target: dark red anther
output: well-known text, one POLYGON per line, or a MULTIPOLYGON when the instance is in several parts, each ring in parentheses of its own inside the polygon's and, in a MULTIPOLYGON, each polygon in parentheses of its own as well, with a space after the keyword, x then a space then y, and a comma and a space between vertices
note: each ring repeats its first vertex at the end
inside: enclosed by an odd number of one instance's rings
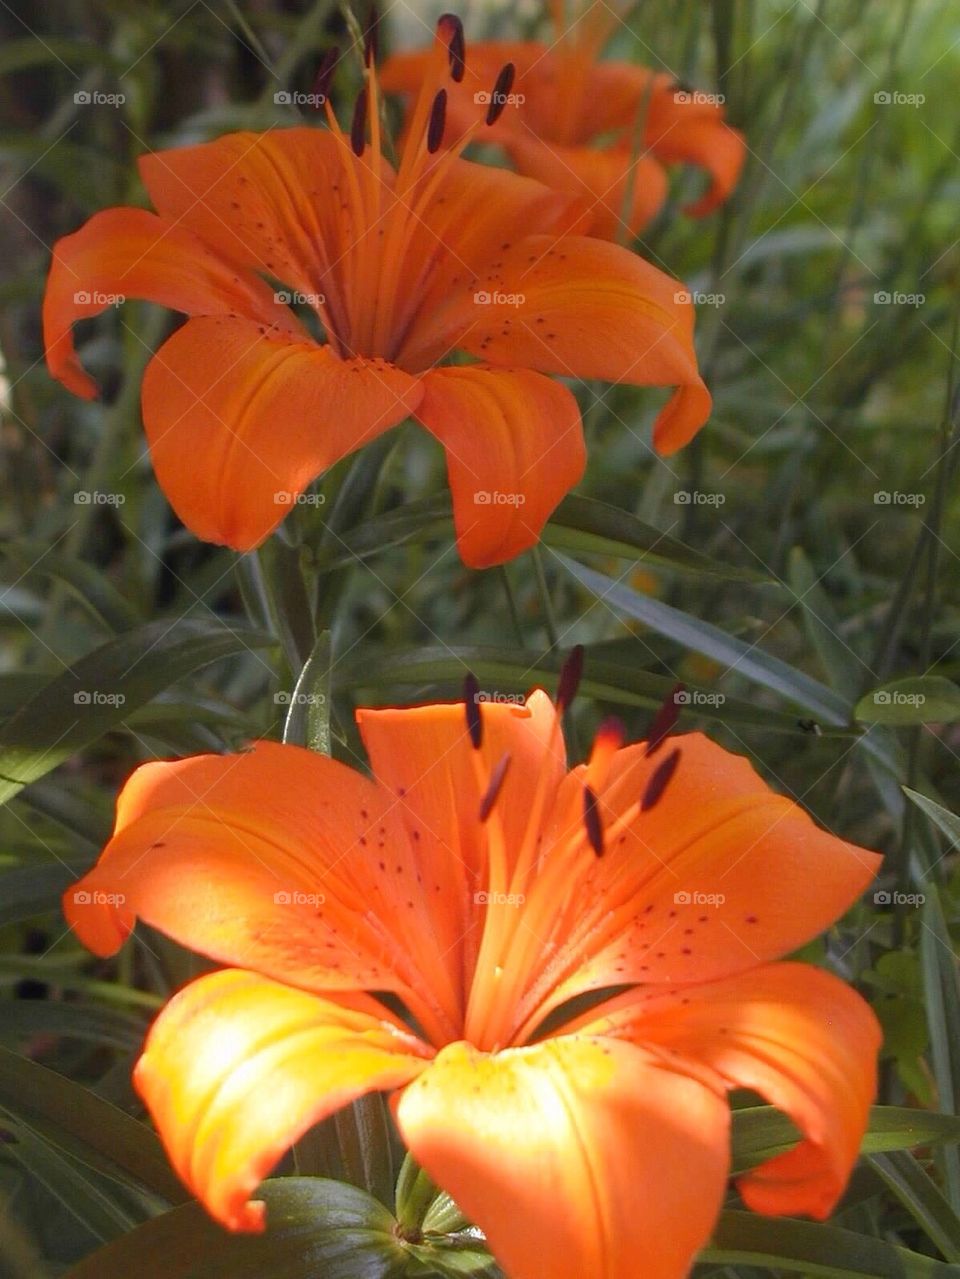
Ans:
POLYGON ((321 60, 314 80, 313 93, 324 102, 329 98, 329 89, 332 78, 340 57, 340 49, 335 46, 328 50, 321 60))
POLYGON ((500 71, 493 89, 486 115, 486 125, 491 126, 498 120, 508 103, 508 98, 515 78, 515 65, 508 62, 500 71))
POLYGON ((356 100, 350 132, 351 146, 354 153, 358 157, 362 156, 365 147, 368 93, 365 85, 360 91, 356 100))
POLYGON ((427 149, 430 154, 436 153, 442 142, 446 119, 447 91, 441 88, 435 96, 431 111, 427 134, 427 149))
POLYGON ((662 797, 676 770, 681 756, 681 752, 678 747, 668 755, 657 767, 652 775, 644 792, 640 805, 642 813, 648 811, 654 807, 662 797))
POLYGON ((679 716, 679 706, 683 703, 684 684, 678 683, 664 700, 654 717, 647 731, 645 738, 647 744, 645 754, 648 758, 660 748, 675 726, 679 716))
POLYGON ((462 81, 465 73, 465 42, 462 21, 454 14, 445 14, 438 20, 437 33, 447 42, 451 76, 454 81, 458 83, 462 81))
POLYGON ((463 695, 467 726, 473 748, 479 750, 482 744, 482 723, 479 699, 480 688, 476 676, 469 671, 464 680, 463 695))
POLYGON ((585 786, 583 797, 583 819, 588 840, 597 858, 604 856, 604 841, 602 823, 598 806, 597 796, 589 786, 585 786))
POLYGON ((571 651, 560 670, 556 700, 557 712, 561 713, 571 704, 577 692, 583 674, 584 650, 582 645, 576 645, 571 651))
POLYGON ((489 816, 499 796, 511 761, 510 753, 505 753, 498 762, 493 771, 486 791, 481 801, 479 812, 479 819, 481 823, 485 822, 489 816))

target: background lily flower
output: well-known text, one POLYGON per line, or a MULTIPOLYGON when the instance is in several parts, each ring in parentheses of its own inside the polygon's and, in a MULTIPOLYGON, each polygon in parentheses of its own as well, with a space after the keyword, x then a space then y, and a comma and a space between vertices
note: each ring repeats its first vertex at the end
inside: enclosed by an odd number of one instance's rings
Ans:
POLYGON ((583 475, 585 455, 580 413, 572 392, 549 374, 678 388, 656 422, 654 444, 670 454, 691 439, 709 414, 710 397, 697 371, 690 302, 678 283, 628 251, 576 233, 584 218, 579 202, 523 177, 459 159, 466 137, 438 157, 448 93, 462 69, 462 35, 455 19, 443 18, 426 65, 397 171, 383 157, 377 78, 369 67, 348 138, 327 103, 328 131, 300 128, 232 134, 212 142, 143 156, 139 170, 157 213, 127 207, 105 210, 56 245, 43 310, 50 371, 79 396, 96 392, 73 351, 72 324, 105 309, 117 296, 147 298, 190 316, 156 354, 143 377, 142 414, 157 479, 181 519, 199 537, 246 551, 260 543, 283 519, 298 494, 335 461, 412 415, 445 447, 460 553, 476 568, 508 560, 534 543, 557 502, 583 475), (319 342, 289 303, 310 314, 323 336, 319 342), (477 362, 437 367, 457 351, 477 362))
POLYGON ((134 1077, 178 1173, 218 1220, 233 1230, 263 1229, 263 1205, 249 1199, 283 1152, 317 1121, 369 1090, 391 1090, 396 1124, 415 1158, 481 1228, 510 1279, 669 1279, 684 1275, 713 1226, 724 1196, 729 1164, 727 1090, 751 1087, 792 1117, 802 1135, 798 1145, 740 1178, 740 1193, 758 1212, 827 1215, 838 1200, 856 1158, 875 1084, 877 1022, 861 996, 824 970, 778 959, 828 927, 873 878, 879 857, 820 830, 797 804, 770 791, 748 763, 695 734, 665 738, 663 728, 626 747, 614 725, 600 730, 588 763, 567 771, 558 711, 537 691, 523 705, 463 703, 358 713, 375 780, 297 747, 262 742, 248 753, 148 764, 135 771, 119 798, 115 832, 96 866, 65 896, 66 917, 82 941, 102 956, 118 949, 138 918, 229 968, 192 981, 166 1006, 149 1035, 134 1077), (611 992, 587 1012, 571 1013, 569 1000, 598 990, 611 992), (402 1019, 372 992, 391 992, 410 1015, 402 1019))
MULTIPOLYGON (((504 112, 485 141, 496 141, 508 154, 519 172, 584 198, 590 207, 594 234, 614 239, 626 232, 631 238, 644 228, 662 207, 669 186, 665 166, 680 162, 704 168, 710 179, 709 190, 683 210, 694 218, 707 214, 728 198, 737 182, 746 152, 743 135, 725 122, 722 101, 678 82, 675 76, 624 62, 599 60, 600 52, 622 19, 609 4, 593 0, 568 17, 562 0, 553 0, 554 42, 491 41, 472 44, 463 81, 450 93, 449 136, 454 141, 487 111, 497 70, 509 61, 517 72, 505 95, 504 112), (641 118, 644 124, 639 149, 634 135, 641 118)), ((413 52, 394 55, 383 65, 382 82, 386 91, 414 94, 426 68, 427 53, 413 52)))

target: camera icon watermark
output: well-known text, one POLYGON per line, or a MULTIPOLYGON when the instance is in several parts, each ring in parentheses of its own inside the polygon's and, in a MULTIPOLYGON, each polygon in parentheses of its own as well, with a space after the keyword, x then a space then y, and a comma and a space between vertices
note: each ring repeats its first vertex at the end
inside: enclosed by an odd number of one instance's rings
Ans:
POLYGON ((673 497, 674 504, 681 505, 708 506, 718 507, 724 505, 727 497, 721 493, 692 490, 677 490, 673 497))
POLYGON ((682 906, 695 906, 700 907, 705 906, 718 907, 723 905, 726 900, 725 895, 720 893, 706 893, 698 891, 681 891, 675 893, 673 899, 675 905, 682 906))
POLYGON ((520 907, 527 899, 523 893, 513 893, 478 891, 473 894, 474 903, 480 905, 520 907))
POLYGON ((87 106, 91 105, 98 106, 105 105, 115 107, 122 106, 126 101, 126 95, 122 93, 106 93, 99 91, 77 90, 73 96, 74 105, 87 106))
POLYGON ((510 506, 523 506, 526 501, 526 495, 522 493, 509 493, 496 490, 492 491, 481 490, 474 493, 474 504, 479 505, 510 506))
POLYGON ((72 900, 75 905, 84 906, 120 906, 126 902, 126 896, 121 893, 110 893, 99 890, 92 890, 76 889, 72 894, 72 900))
POLYGON ((319 506, 325 504, 326 498, 324 494, 313 492, 299 493, 288 491, 277 491, 273 496, 273 500, 276 505, 287 506, 319 506))
POLYGON ((273 900, 276 905, 319 907, 325 904, 326 898, 323 893, 310 893, 299 890, 279 890, 273 894, 273 900))
POLYGON ((726 103, 726 95, 718 93, 708 93, 698 90, 682 87, 673 91, 673 102, 682 105, 698 105, 721 106, 726 103))
POLYGON ((906 893, 899 891, 878 890, 873 893, 873 904, 880 906, 901 906, 920 907, 926 902, 926 894, 918 893, 906 893))
POLYGON ((122 693, 110 692, 105 692, 98 690, 79 690, 73 694, 73 704, 80 706, 108 706, 119 707, 124 705, 126 701, 126 695, 122 693))
POLYGON ((509 105, 522 106, 526 100, 526 95, 519 93, 481 90, 474 93, 473 100, 476 105, 489 107, 495 105, 502 107, 509 105))
POLYGON ((281 90, 273 94, 274 105, 284 106, 307 107, 318 109, 324 106, 327 100, 325 94, 281 90))
POLYGON ((294 705, 321 706, 326 704, 326 696, 321 693, 313 693, 291 692, 280 690, 273 695, 273 701, 275 705, 289 706, 294 705))
POLYGON ((887 305, 910 306, 916 309, 925 304, 926 300, 926 295, 922 293, 910 293, 899 291, 876 291, 873 296, 874 305, 887 305))
POLYGON ((926 701, 926 695, 921 693, 907 693, 900 690, 879 690, 873 693, 872 699, 875 705, 882 706, 908 706, 914 708, 922 707, 926 701))
POLYGON ((673 700, 676 706, 703 706, 718 707, 724 704, 727 696, 719 692, 709 692, 693 689, 694 690, 683 689, 676 691, 673 695, 673 700))
POLYGON ((326 302, 326 296, 321 293, 312 293, 295 290, 280 290, 274 292, 273 299, 276 304, 285 305, 304 305, 316 308, 324 306, 326 302))
POLYGON ((922 106, 926 100, 926 96, 921 93, 905 93, 898 91, 876 91, 873 96, 874 103, 878 105, 905 105, 917 107, 922 106))
POLYGON ((918 507, 924 505, 926 501, 926 495, 922 493, 911 493, 896 491, 879 490, 874 493, 873 502, 877 505, 909 506, 918 507))
POLYGON ((526 298, 523 293, 509 293, 495 290, 491 291, 481 290, 474 293, 473 300, 476 305, 495 305, 519 307, 525 304, 526 298))
POLYGON ((525 701, 524 695, 519 693, 505 693, 498 690, 490 691, 478 690, 474 696, 474 703, 479 704, 486 703, 497 704, 524 705, 525 701))
POLYGON ((73 500, 76 505, 112 506, 117 507, 124 505, 126 501, 126 497, 123 493, 81 490, 74 493, 73 500))
POLYGON ((78 290, 73 295, 74 304, 80 306, 95 306, 101 308, 109 306, 119 307, 127 300, 125 294, 99 291, 78 290))

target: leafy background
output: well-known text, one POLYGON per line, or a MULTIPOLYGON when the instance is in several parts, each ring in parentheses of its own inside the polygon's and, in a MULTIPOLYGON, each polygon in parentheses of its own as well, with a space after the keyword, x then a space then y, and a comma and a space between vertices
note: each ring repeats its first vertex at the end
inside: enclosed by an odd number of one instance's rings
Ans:
MULTIPOLYGON (((748 133, 750 160, 735 199, 703 223, 677 214, 700 178, 676 173, 669 205, 637 247, 699 294, 698 351, 717 406, 707 430, 676 459, 657 460, 648 445, 657 392, 579 385, 591 456, 587 479, 552 521, 539 552, 484 574, 465 570, 454 552, 440 450, 410 426, 333 469, 265 549, 245 557, 197 543, 172 517, 146 461, 138 404, 142 367, 176 320, 149 305, 132 303, 80 328, 83 359, 106 389, 102 401, 84 405, 52 382, 43 365, 38 316, 51 243, 103 206, 144 202, 133 162, 142 151, 295 119, 274 94, 310 88, 320 54, 356 21, 335 4, 272 0, 68 0, 48 8, 17 0, 0 5, 1 351, 5 366, 0 487, 0 999, 0 1272, 11 1275, 305 1275, 470 1274, 486 1264, 476 1242, 458 1233, 424 1256, 395 1244, 392 1193, 351 1157, 354 1115, 309 1137, 283 1171, 344 1176, 361 1189, 290 1179, 271 1186, 271 1248, 224 1242, 183 1199, 138 1111, 129 1069, 153 1010, 202 963, 148 930, 111 963, 93 962, 66 931, 58 895, 95 857, 109 829, 115 790, 137 762, 281 735, 298 675, 313 652, 309 685, 323 712, 288 732, 331 732, 334 754, 361 763, 353 707, 455 695, 468 668, 492 696, 548 685, 571 644, 586 645, 586 684, 573 718, 576 753, 611 711, 636 735, 679 679, 691 693, 683 720, 743 754, 833 831, 886 853, 884 874, 862 904, 807 955, 858 983, 886 1026, 883 1090, 865 1157, 831 1226, 763 1221, 730 1207, 702 1274, 960 1275, 960 1166, 950 1120, 960 1094, 960 1003, 956 977, 958 793, 957 365, 960 23, 954 6, 934 0, 644 0, 609 50, 726 96, 728 117, 748 133), (123 93, 123 105, 84 105, 77 93, 123 93), (82 1260, 110 1241, 132 1250, 82 1260)), ((463 11, 468 38, 538 31, 540 7, 471 2, 463 11)), ((765 1107, 737 1114, 742 1167, 790 1136, 765 1107)), ((385 13, 383 44, 422 43, 436 11, 415 1, 385 13)), ((346 59, 334 87, 341 105, 355 92, 360 66, 346 59)))

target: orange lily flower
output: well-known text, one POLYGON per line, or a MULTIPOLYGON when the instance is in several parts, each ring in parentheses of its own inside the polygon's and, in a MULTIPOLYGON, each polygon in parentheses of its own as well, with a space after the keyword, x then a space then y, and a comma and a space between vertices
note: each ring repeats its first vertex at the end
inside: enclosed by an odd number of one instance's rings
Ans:
POLYGON ((729 1164, 728 1089, 751 1088, 791 1116, 803 1134, 798 1145, 739 1178, 744 1201, 760 1213, 827 1215, 838 1200, 857 1155, 874 1091, 879 1029, 868 1004, 840 980, 819 968, 778 960, 822 931, 855 899, 875 873, 879 857, 820 830, 797 804, 770 791, 749 764, 697 734, 668 737, 663 727, 627 747, 613 724, 601 729, 588 763, 567 771, 558 708, 539 690, 522 705, 462 703, 357 712, 375 780, 300 748, 262 741, 248 753, 145 764, 120 794, 115 832, 96 866, 65 897, 66 916, 82 942, 102 956, 116 951, 139 918, 229 968, 193 980, 171 1000, 151 1029, 134 1078, 180 1176, 216 1219, 233 1230, 262 1230, 265 1206, 249 1198, 285 1150, 317 1121, 370 1090, 389 1090, 398 1127, 415 1159, 485 1232, 492 1252, 511 1279, 677 1279, 709 1237, 724 1196, 729 1164), (573 1013, 569 1002, 590 992, 601 1002, 573 1013), (370 992, 391 992, 403 1018, 370 992))
MULTIPOLYGON (((472 45, 464 79, 449 98, 450 137, 456 139, 487 111, 492 99, 490 88, 498 69, 509 61, 517 73, 510 84, 501 88, 505 111, 485 141, 495 141, 507 152, 517 170, 559 190, 585 198, 592 212, 591 233, 611 239, 637 235, 661 209, 669 188, 665 165, 682 162, 702 167, 710 177, 709 191, 683 210, 693 217, 705 216, 726 200, 736 185, 745 156, 744 135, 726 123, 720 100, 683 85, 674 76, 624 62, 599 61, 599 54, 621 19, 609 3, 591 0, 570 20, 562 0, 552 0, 555 43, 494 41, 472 45), (634 135, 639 118, 643 120, 642 145, 638 152, 634 135)), ((425 70, 426 54, 415 52, 392 56, 383 67, 382 84, 387 92, 413 94, 425 70)))
POLYGON ((457 19, 441 18, 397 170, 383 156, 377 76, 369 66, 348 136, 326 103, 329 130, 296 127, 241 134, 141 157, 140 174, 157 212, 124 207, 103 211, 56 245, 43 310, 49 370, 73 392, 89 399, 97 390, 73 351, 72 324, 126 297, 147 298, 188 315, 147 367, 141 394, 144 424, 157 479, 182 521, 202 539, 248 551, 270 534, 307 486, 330 465, 412 414, 445 448, 460 554, 474 568, 506 561, 536 542, 548 515, 584 472, 585 452, 579 408, 571 391, 549 374, 678 388, 656 422, 653 443, 662 454, 681 448, 707 419, 710 405, 693 349, 693 310, 677 282, 626 250, 577 233, 585 218, 578 202, 521 176, 459 159, 467 137, 441 153, 446 97, 463 67, 463 39, 457 19), (436 367, 456 351, 476 361, 436 367), (319 340, 290 305, 311 315, 319 340))

